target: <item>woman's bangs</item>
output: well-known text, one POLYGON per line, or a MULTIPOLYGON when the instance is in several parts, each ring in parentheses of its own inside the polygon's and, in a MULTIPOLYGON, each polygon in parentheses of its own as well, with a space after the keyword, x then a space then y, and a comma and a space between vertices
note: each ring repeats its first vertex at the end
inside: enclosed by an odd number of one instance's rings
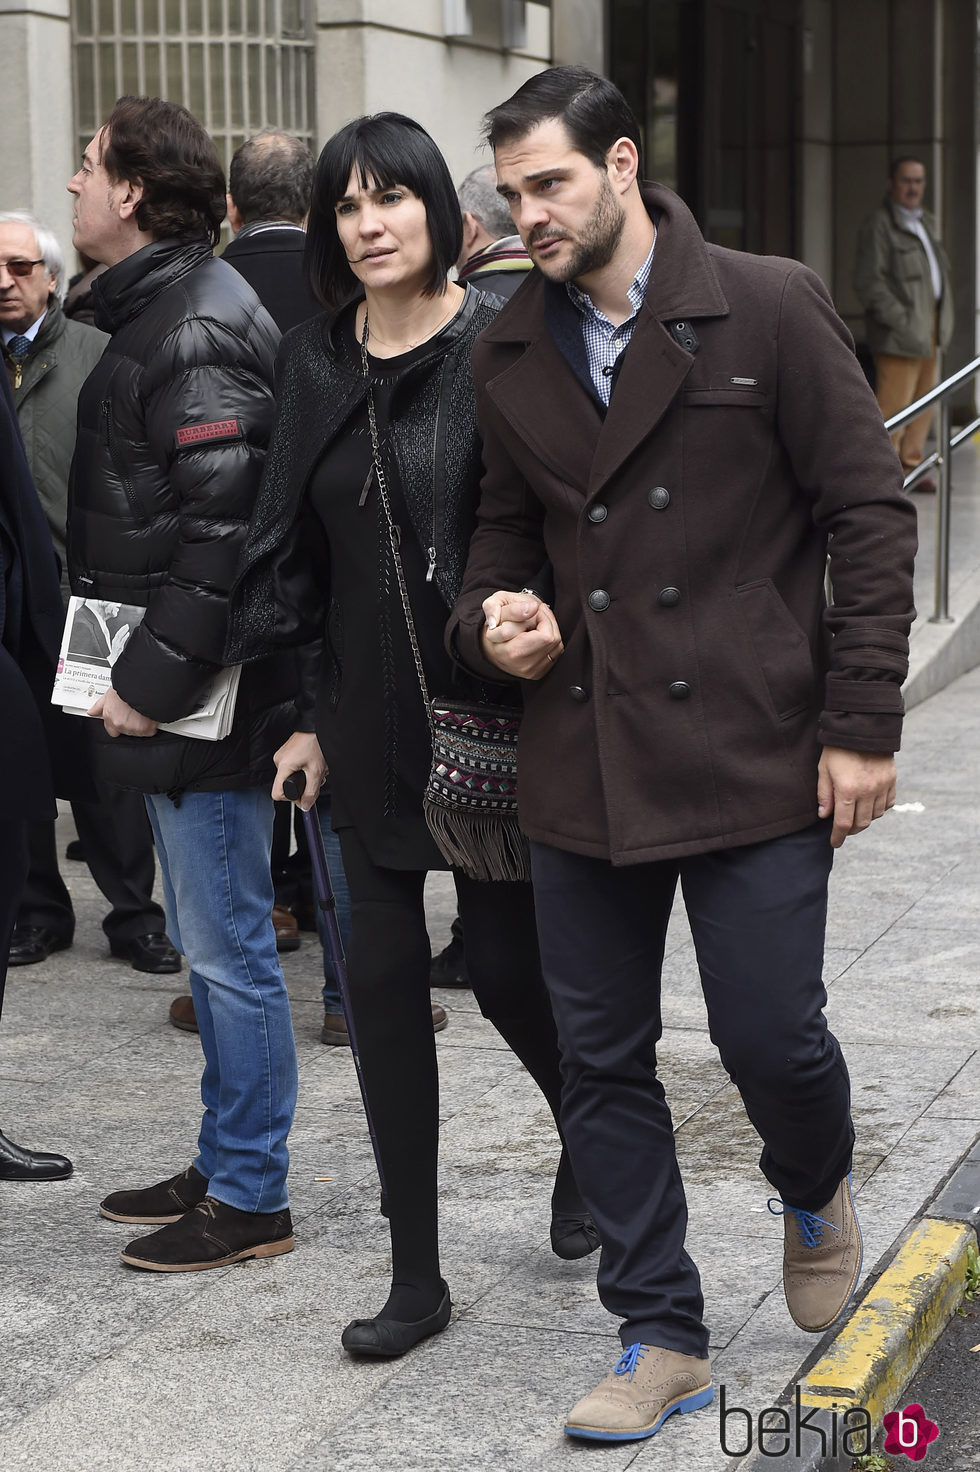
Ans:
POLYGON ((418 162, 404 145, 408 140, 402 137, 397 141, 404 146, 385 148, 385 139, 360 136, 352 140, 346 172, 338 199, 346 189, 352 174, 356 176, 362 189, 373 187, 380 190, 387 190, 400 186, 408 189, 423 198, 418 162))

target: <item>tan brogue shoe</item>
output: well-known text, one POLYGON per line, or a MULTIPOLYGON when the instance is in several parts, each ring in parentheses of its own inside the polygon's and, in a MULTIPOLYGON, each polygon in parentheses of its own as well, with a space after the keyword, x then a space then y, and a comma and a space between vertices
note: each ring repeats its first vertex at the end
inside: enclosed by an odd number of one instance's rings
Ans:
POLYGON ((851 1179, 849 1175, 842 1180, 830 1202, 820 1212, 811 1212, 770 1199, 769 1211, 784 1217, 783 1283, 787 1306, 795 1323, 807 1332, 822 1333, 842 1315, 860 1279, 863 1254, 862 1239, 851 1192, 851 1179))
POLYGON ((624 1351, 614 1369, 592 1392, 577 1402, 566 1419, 565 1432, 573 1437, 597 1441, 629 1441, 647 1438, 655 1434, 668 1416, 675 1412, 687 1413, 706 1406, 713 1398, 709 1361, 661 1347, 633 1344, 624 1351))

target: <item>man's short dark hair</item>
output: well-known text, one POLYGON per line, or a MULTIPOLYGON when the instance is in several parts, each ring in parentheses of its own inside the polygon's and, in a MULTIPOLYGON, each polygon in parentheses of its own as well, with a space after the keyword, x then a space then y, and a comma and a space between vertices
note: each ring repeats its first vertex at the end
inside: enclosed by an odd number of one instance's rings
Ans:
POLYGON ((118 100, 107 120, 101 161, 112 180, 142 185, 143 195, 134 215, 139 228, 159 238, 206 236, 215 246, 225 212, 225 176, 213 142, 201 124, 182 106, 157 98, 125 96, 118 100))
POLYGON ((283 220, 299 224, 305 220, 309 207, 315 161, 310 149, 302 140, 292 135, 268 128, 255 135, 239 147, 232 158, 229 169, 228 190, 244 225, 259 221, 283 220))
POLYGON ((892 159, 889 165, 888 179, 893 182, 899 169, 903 165, 909 163, 913 163, 925 169, 926 167, 922 160, 916 156, 908 155, 901 155, 892 159))
POLYGON ((604 167, 608 150, 621 137, 629 138, 636 146, 642 164, 642 137, 638 121, 620 90, 605 78, 583 66, 563 66, 542 71, 526 81, 510 99, 488 112, 484 120, 485 138, 492 149, 522 139, 539 124, 554 119, 562 122, 574 146, 598 168, 604 167))
POLYGON ((308 282, 315 296, 328 310, 335 310, 349 300, 359 285, 338 238, 335 204, 346 194, 352 173, 366 189, 370 177, 377 188, 407 187, 424 202, 434 255, 433 268, 424 294, 436 297, 446 289, 447 275, 462 250, 462 221, 457 194, 446 162, 431 136, 415 121, 399 113, 387 112, 361 117, 346 125, 327 142, 317 162, 312 192, 304 260, 308 282))

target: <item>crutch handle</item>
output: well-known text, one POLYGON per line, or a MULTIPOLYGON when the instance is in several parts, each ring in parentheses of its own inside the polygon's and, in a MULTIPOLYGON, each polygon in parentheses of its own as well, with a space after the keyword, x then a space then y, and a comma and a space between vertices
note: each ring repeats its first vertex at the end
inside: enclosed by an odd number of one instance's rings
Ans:
POLYGON ((303 795, 306 785, 306 773, 301 768, 291 773, 283 782, 283 793, 291 801, 298 801, 303 795))

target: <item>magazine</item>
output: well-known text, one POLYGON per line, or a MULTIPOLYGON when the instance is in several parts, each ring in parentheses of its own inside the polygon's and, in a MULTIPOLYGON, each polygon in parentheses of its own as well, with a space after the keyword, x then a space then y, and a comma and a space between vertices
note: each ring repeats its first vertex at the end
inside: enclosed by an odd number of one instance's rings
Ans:
MULTIPOLYGON (((67 713, 86 716, 90 708, 111 687, 111 669, 132 633, 144 617, 145 609, 134 605, 74 596, 70 598, 51 702, 61 705, 67 713)), ((242 666, 236 665, 220 670, 198 709, 177 721, 160 724, 161 730, 199 739, 217 741, 228 735, 231 729, 242 666)))

